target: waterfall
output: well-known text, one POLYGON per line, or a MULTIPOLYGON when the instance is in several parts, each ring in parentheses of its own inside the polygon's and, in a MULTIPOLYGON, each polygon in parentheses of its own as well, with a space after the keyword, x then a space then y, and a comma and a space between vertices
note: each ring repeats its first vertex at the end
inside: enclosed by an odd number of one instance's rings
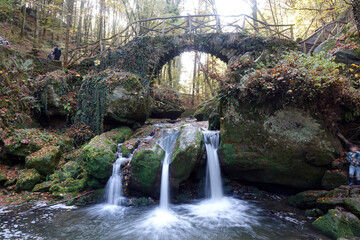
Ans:
POLYGON ((169 166, 172 155, 172 154, 177 137, 179 132, 176 132, 171 134, 164 137, 160 143, 160 145, 163 149, 165 151, 165 155, 163 163, 161 181, 160 204, 160 209, 167 210, 168 210, 169 200, 169 166))
POLYGON ((108 181, 107 183, 105 193, 106 191, 106 200, 107 204, 114 205, 121 205, 122 189, 122 177, 120 172, 120 168, 122 163, 127 158, 123 158, 121 153, 118 153, 118 157, 116 161, 113 165, 112 175, 108 181))
POLYGON ((207 177, 206 182, 209 182, 210 188, 210 195, 212 200, 220 200, 223 196, 222 183, 220 169, 219 161, 217 152, 219 144, 219 131, 203 131, 204 139, 206 148, 207 156, 207 177))

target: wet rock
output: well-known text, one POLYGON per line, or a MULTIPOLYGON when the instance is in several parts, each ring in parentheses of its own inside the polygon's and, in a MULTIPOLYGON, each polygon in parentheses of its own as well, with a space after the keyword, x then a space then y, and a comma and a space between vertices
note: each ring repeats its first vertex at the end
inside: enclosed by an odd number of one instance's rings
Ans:
POLYGON ((101 180, 105 180, 109 178, 111 174, 111 170, 112 164, 116 160, 116 156, 117 144, 113 141, 109 139, 103 134, 94 138, 86 145, 82 149, 82 158, 85 164, 85 168, 89 175, 94 178, 101 180))
POLYGON ((33 189, 32 191, 35 192, 48 192, 53 183, 51 182, 41 182, 43 183, 36 184, 33 189))
POLYGON ((345 238, 360 237, 360 220, 353 214, 348 212, 342 211, 335 209, 330 209, 327 214, 323 216, 318 218, 317 220, 313 222, 313 226, 328 235, 334 238, 345 238))
POLYGON ((290 205, 298 208, 307 209, 315 207, 319 198, 325 197, 329 195, 329 192, 324 190, 310 190, 308 191, 301 192, 293 196, 291 196, 288 200, 288 201, 290 205))
POLYGON ((46 176, 52 173, 53 173, 59 162, 62 155, 62 153, 60 150, 60 146, 52 146, 48 147, 45 147, 34 153, 26 157, 25 162, 25 164, 28 169, 33 168, 37 170, 41 175, 46 176))
POLYGON ((160 186, 161 170, 162 162, 164 158, 165 154, 164 150, 154 141, 143 146, 136 151, 135 152, 131 162, 131 168, 132 172, 130 182, 130 187, 132 190, 141 194, 147 194, 154 197, 158 197, 159 190, 160 186))
POLYGON ((140 140, 138 139, 129 139, 128 141, 124 142, 125 143, 121 146, 121 150, 122 156, 127 157, 137 148, 140 142, 140 140))
POLYGON ((20 191, 24 190, 31 191, 35 185, 41 181, 41 175, 34 169, 31 169, 27 170, 23 170, 19 172, 19 175, 17 180, 15 189, 19 192, 20 191))
POLYGON ((342 185, 346 185, 349 183, 348 180, 348 176, 347 172, 343 171, 333 170, 327 170, 324 175, 322 179, 321 184, 322 185, 324 189, 329 189, 327 190, 333 189, 342 185))
POLYGON ((324 173, 341 150, 341 146, 338 140, 325 127, 321 120, 316 119, 301 110, 294 108, 289 108, 276 110, 270 105, 257 106, 255 111, 254 106, 249 106, 235 102, 221 106, 222 111, 221 116, 221 143, 218 151, 222 167, 225 174, 230 178, 234 180, 243 180, 260 183, 267 183, 276 184, 304 189, 315 189, 320 187, 324 173))
POLYGON ((64 197, 69 193, 77 194, 86 188, 87 177, 86 174, 82 174, 84 175, 78 177, 78 179, 68 178, 64 181, 59 183, 56 183, 52 184, 49 190, 52 194, 53 197, 62 198, 64 197))
POLYGON ((177 139, 170 166, 170 174, 172 186, 173 188, 178 189, 180 184, 181 183, 188 179, 193 170, 195 166, 200 164, 201 159, 204 152, 202 147, 203 135, 200 127, 192 124, 187 124, 183 126, 177 139))
POLYGON ((220 130, 220 116, 217 111, 214 111, 210 114, 209 119, 209 125, 208 129, 211 130, 220 130))
POLYGON ((344 197, 348 196, 350 194, 351 186, 345 185, 343 185, 334 189, 330 192, 331 194, 331 196, 344 197))

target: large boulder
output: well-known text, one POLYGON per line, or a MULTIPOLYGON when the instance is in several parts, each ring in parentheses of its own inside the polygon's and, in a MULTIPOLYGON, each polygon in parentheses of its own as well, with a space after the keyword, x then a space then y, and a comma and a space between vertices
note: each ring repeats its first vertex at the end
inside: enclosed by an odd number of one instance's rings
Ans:
POLYGON ((114 75, 110 75, 106 78, 111 80, 111 78, 116 77, 120 77, 124 75, 123 81, 118 82, 114 87, 110 87, 107 97, 107 100, 105 116, 105 120, 113 121, 118 123, 130 125, 138 122, 143 124, 149 116, 151 112, 153 102, 150 95, 150 90, 142 85, 140 79, 133 75, 121 73, 115 73, 114 75))
POLYGON ((162 162, 165 156, 165 152, 156 141, 152 141, 151 143, 143 145, 139 149, 135 151, 131 162, 131 166, 132 172, 130 182, 130 186, 131 190, 142 195, 146 194, 154 197, 158 197, 159 193, 161 177, 161 170, 162 162))
POLYGON ((76 106, 77 102, 76 93, 80 87, 77 83, 81 79, 79 74, 75 71, 63 70, 58 70, 42 75, 38 76, 36 80, 37 85, 37 94, 40 100, 40 102, 45 108, 44 110, 46 115, 49 117, 65 117, 70 114, 76 112, 76 106))
POLYGON ((115 129, 109 132, 104 133, 95 137, 87 144, 82 148, 82 158, 85 163, 85 168, 90 177, 94 178, 103 182, 104 182, 110 177, 112 165, 116 159, 117 145, 122 142, 126 140, 130 136, 132 131, 128 127, 124 127, 119 129, 115 129))
POLYGON ((181 115, 185 110, 183 106, 181 106, 180 96, 176 90, 172 88, 163 86, 161 87, 159 86, 153 89, 154 100, 155 100, 151 115, 152 118, 165 118, 176 119, 180 117, 181 115))
POLYGON ((360 198, 358 197, 354 197, 352 198, 346 198, 343 200, 346 209, 354 214, 358 217, 360 217, 360 198))
POLYGON ((345 238, 360 237, 360 221, 354 214, 336 209, 330 209, 326 215, 320 217, 313 222, 313 226, 328 235, 336 239, 339 238, 345 238))
POLYGON ((172 156, 172 160, 170 166, 170 170, 171 184, 174 189, 178 189, 180 184, 189 178, 195 167, 200 165, 204 153, 204 149, 202 144, 203 140, 203 135, 200 127, 194 124, 186 124, 181 130, 178 138, 176 142, 175 149, 172 156))
POLYGON ((209 118, 212 113, 217 111, 217 104, 215 99, 210 99, 199 104, 196 111, 195 110, 194 117, 199 121, 204 121, 209 120, 209 118))
POLYGON ((36 152, 32 154, 27 156, 25 160, 25 165, 28 169, 33 168, 37 170, 41 175, 46 176, 54 172, 59 162, 62 155, 62 153, 60 149, 60 146, 52 146, 48 147, 45 147, 36 152))
POLYGON ((221 163, 225 174, 230 178, 236 180, 243 180, 260 183, 275 184, 303 189, 312 189, 321 187, 321 181, 326 170, 330 167, 332 162, 340 151, 341 147, 337 139, 325 128, 323 123, 307 113, 296 108, 276 109, 272 105, 252 106, 232 102, 221 107, 221 143, 218 151, 221 163))
POLYGON ((74 161, 69 161, 62 166, 59 172, 59 177, 60 181, 63 181, 69 178, 71 178, 75 179, 83 172, 83 168, 82 167, 78 162, 74 161))
POLYGON ((29 170, 23 170, 19 172, 19 176, 18 176, 15 189, 17 190, 15 191, 20 191, 24 190, 31 191, 35 185, 41 181, 41 176, 35 169, 31 169, 29 170))

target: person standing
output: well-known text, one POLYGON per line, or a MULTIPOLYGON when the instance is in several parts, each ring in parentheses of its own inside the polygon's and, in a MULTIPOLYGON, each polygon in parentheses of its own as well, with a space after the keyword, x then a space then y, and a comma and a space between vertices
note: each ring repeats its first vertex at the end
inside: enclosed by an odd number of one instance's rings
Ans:
POLYGON ((55 46, 53 54, 54 56, 54 60, 60 60, 61 52, 61 50, 57 44, 56 47, 55 46))
POLYGON ((360 154, 359 150, 357 146, 352 146, 350 147, 350 151, 348 154, 346 160, 350 163, 349 170, 349 184, 350 186, 354 184, 354 174, 355 174, 357 181, 356 180, 356 185, 360 185, 360 154))

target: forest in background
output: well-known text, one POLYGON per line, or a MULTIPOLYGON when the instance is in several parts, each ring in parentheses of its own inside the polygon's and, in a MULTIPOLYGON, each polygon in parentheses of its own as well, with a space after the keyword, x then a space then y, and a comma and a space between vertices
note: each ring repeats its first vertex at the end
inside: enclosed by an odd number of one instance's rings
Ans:
MULTIPOLYGON (((45 57, 52 47, 59 45, 63 50, 62 59, 66 67, 71 54, 71 50, 112 36, 122 31, 131 23, 137 20, 191 14, 218 14, 218 7, 222 2, 214 0, 199 0, 195 1, 181 0, 51 0, 1 0, 0 5, 0 18, 3 30, 1 36, 9 40, 14 47, 45 57)), ((246 9, 251 10, 245 14, 267 24, 294 24, 294 35, 297 40, 304 39, 313 33, 320 27, 332 21, 346 21, 352 17, 359 5, 358 1, 336 0, 317 0, 313 1, 303 0, 299 1, 289 0, 242 0, 244 9, 238 9, 241 14, 246 9)), ((167 85, 181 92, 192 96, 192 103, 196 95, 199 101, 213 97, 216 91, 218 81, 225 69, 225 65, 210 55, 202 53, 193 53, 192 67, 193 69, 192 76, 187 75, 186 87, 181 79, 181 74, 185 63, 181 61, 181 57, 177 57, 165 64, 157 79, 157 85, 167 85)), ((100 45, 102 51, 105 46, 100 45)), ((358 19, 357 13, 354 19, 358 19)))

